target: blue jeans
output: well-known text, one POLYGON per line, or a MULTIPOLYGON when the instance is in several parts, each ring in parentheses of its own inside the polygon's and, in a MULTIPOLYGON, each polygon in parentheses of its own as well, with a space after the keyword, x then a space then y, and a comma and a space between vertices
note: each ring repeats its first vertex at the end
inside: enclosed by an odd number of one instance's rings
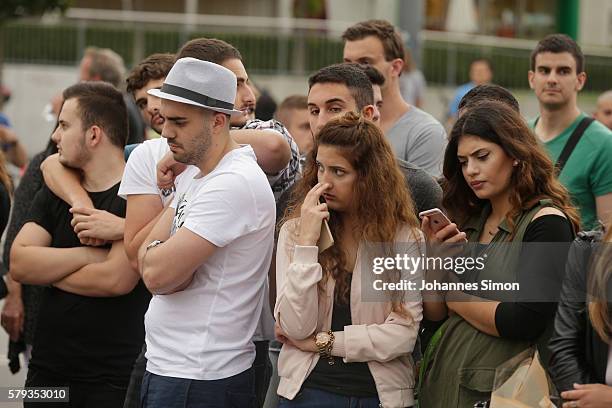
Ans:
POLYGON ((280 396, 280 402, 278 408, 364 408, 380 408, 380 402, 378 397, 349 397, 325 391, 312 388, 302 388, 302 390, 297 394, 293 400, 289 400, 280 396))
POLYGON ((250 408, 254 407, 255 395, 254 376, 253 367, 235 376, 217 380, 197 380, 160 376, 146 371, 143 379, 141 393, 141 408, 239 408, 250 408))

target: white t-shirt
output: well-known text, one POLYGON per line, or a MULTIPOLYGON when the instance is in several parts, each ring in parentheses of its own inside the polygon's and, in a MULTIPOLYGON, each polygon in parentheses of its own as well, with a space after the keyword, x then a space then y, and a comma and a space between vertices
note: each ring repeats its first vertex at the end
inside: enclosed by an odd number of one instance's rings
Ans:
MULTIPOLYGON (((159 195, 164 206, 175 197, 170 191, 162 192, 157 186, 156 165, 169 150, 166 138, 162 138, 147 140, 134 149, 127 162, 118 193, 119 196, 125 199, 130 195, 143 194, 159 195)), ((268 302, 265 301, 253 341, 274 340, 274 323, 273 316, 268 302)), ((187 166, 187 170, 176 177, 175 182, 176 190, 182 182, 189 184, 199 171, 195 166, 187 166)), ((269 291, 269 283, 266 282, 265 293, 267 298, 269 291)), ((268 177, 270 185, 274 182, 268 177)))
MULTIPOLYGON (((146 194, 159 195, 164 206, 172 199, 172 191, 161 191, 157 186, 156 168, 157 164, 169 150, 166 138, 160 138, 148 140, 136 147, 130 155, 126 165, 118 193, 119 196, 127 200, 127 195, 146 194)), ((175 185, 177 185, 182 177, 182 174, 175 179, 175 185)))
MULTIPOLYGON (((172 228, 173 232, 184 227, 218 247, 210 258, 197 269, 189 286, 182 291, 167 295, 154 295, 145 317, 147 352, 147 371, 158 375, 201 380, 213 380, 225 378, 241 373, 252 366, 255 356, 255 348, 252 340, 263 305, 267 301, 264 292, 272 252, 275 221, 275 201, 265 175, 258 165, 251 146, 243 146, 226 154, 212 172, 202 177, 199 171, 190 183, 182 183, 178 188, 171 206, 176 209, 172 228)), ((190 169, 184 176, 192 176, 194 172, 190 169)))

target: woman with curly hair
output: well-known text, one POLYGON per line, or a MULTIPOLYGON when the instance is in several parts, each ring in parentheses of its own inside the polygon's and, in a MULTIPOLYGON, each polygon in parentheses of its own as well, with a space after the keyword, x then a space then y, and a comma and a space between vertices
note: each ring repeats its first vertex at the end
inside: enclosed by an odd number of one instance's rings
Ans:
POLYGON ((475 403, 491 399, 496 367, 533 346, 538 346, 542 363, 546 365, 549 353, 546 344, 551 332, 556 306, 554 300, 561 287, 567 250, 579 225, 578 217, 566 191, 555 177, 554 166, 519 114, 505 104, 487 101, 469 109, 454 125, 445 154, 443 172, 445 179, 443 205, 454 222, 436 232, 431 228, 428 217, 423 219, 422 228, 430 244, 470 242, 467 247, 485 260, 483 269, 475 268, 460 275, 461 283, 479 283, 488 281, 520 284, 520 292, 492 291, 482 287, 468 293, 457 291, 439 292, 443 302, 426 302, 424 311, 426 319, 437 320, 448 317, 436 334, 426 353, 429 358, 422 372, 419 399, 420 407, 473 407, 475 403), (526 299, 535 293, 543 297, 526 299))
MULTIPOLYGON (((372 273, 367 243, 380 243, 384 253, 388 255, 397 252, 400 242, 409 256, 419 256, 423 240, 413 208, 413 204, 391 148, 381 131, 371 122, 351 113, 327 123, 319 133, 289 207, 287 217, 280 231, 277 252, 277 297, 275 309, 277 336, 284 343, 278 360, 280 407, 341 406, 379 407, 405 407, 413 405, 414 367, 410 354, 414 347, 422 314, 422 305, 418 291, 388 291, 370 303, 365 299, 372 273), (335 243, 328 249, 318 247, 323 220, 327 220, 335 243)), ((386 281, 398 278, 399 270, 393 269, 379 275, 386 281)), ((416 270, 412 277, 418 280, 422 271, 416 270)))

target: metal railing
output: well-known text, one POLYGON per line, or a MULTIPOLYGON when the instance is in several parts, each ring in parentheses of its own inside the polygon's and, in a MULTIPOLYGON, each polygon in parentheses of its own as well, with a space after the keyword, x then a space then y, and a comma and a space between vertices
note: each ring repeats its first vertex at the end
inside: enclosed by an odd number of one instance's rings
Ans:
MULTIPOLYGON (((85 47, 91 45, 111 48, 123 57, 128 67, 155 52, 174 52, 187 40, 198 37, 216 37, 228 41, 239 49, 250 72, 262 74, 283 74, 306 75, 324 66, 341 61, 342 49, 341 32, 352 23, 339 21, 240 16, 192 15, 170 13, 69 9, 65 16, 46 17, 41 21, 27 20, 5 26, 0 40, 4 41, 5 62, 63 65, 75 65, 79 60, 85 47)), ((511 88, 526 88, 530 53, 537 42, 530 40, 521 40, 451 33, 424 31, 421 36, 424 74, 430 84, 454 85, 467 81, 470 61, 478 57, 486 57, 492 61, 495 72, 495 82, 511 88)), ((612 49, 586 48, 588 78, 587 89, 600 90, 612 88, 612 49)))
MULTIPOLYGON (((424 31, 422 35, 423 39, 423 66, 427 78, 430 83, 451 85, 467 82, 469 71, 469 63, 476 58, 486 58, 492 62, 495 82, 509 88, 528 88, 527 73, 530 68, 530 54, 537 44, 536 40, 511 39, 495 37, 442 32, 424 31)), ((585 90, 600 90, 612 89, 612 48, 592 47, 582 47, 586 57, 586 69, 588 78, 585 90)))

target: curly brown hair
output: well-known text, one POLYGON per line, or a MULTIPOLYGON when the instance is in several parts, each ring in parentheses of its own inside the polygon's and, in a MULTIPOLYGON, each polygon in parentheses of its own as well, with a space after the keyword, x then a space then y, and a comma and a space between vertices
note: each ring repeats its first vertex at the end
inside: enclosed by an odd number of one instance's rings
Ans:
POLYGON ((164 78, 167 76, 175 61, 175 55, 167 53, 166 54, 158 53, 149 56, 143 60, 136 66, 132 70, 126 80, 127 86, 126 91, 134 96, 135 92, 143 88, 152 80, 156 80, 164 78))
POLYGON ((444 192, 443 206, 460 226, 471 217, 481 213, 488 200, 479 199, 465 180, 457 156, 458 144, 463 135, 472 135, 500 146, 508 156, 518 161, 518 165, 512 175, 510 201, 512 208, 507 218, 511 226, 521 212, 533 206, 541 199, 551 199, 554 206, 564 212, 577 232, 580 228, 580 220, 577 212, 571 203, 568 191, 561 184, 556 177, 554 165, 542 146, 537 140, 535 134, 530 130, 520 114, 504 103, 497 101, 484 101, 471 108, 457 120, 451 132, 444 157, 443 172, 445 179, 443 185, 444 192))
MULTIPOLYGON (((300 217, 301 206, 307 194, 318 182, 317 152, 320 145, 336 147, 341 155, 347 160, 356 171, 358 176, 354 189, 354 200, 357 204, 358 224, 355 232, 359 240, 393 245, 400 227, 407 225, 417 229, 419 224, 414 212, 414 205, 391 147, 380 129, 370 121, 353 112, 349 112, 343 116, 332 120, 323 127, 316 138, 303 172, 303 176, 294 189, 283 222, 300 217)), ((348 302, 350 291, 347 281, 348 274, 353 271, 346 270, 346 258, 338 243, 338 238, 342 236, 343 227, 338 212, 330 210, 329 226, 337 244, 320 253, 319 259, 323 272, 323 277, 319 284, 319 290, 323 289, 327 280, 331 276, 336 282, 335 298, 342 302, 348 302)), ((402 314, 403 310, 400 299, 396 297, 392 299, 392 309, 402 314)), ((419 242, 419 238, 415 233, 414 239, 419 242)))

